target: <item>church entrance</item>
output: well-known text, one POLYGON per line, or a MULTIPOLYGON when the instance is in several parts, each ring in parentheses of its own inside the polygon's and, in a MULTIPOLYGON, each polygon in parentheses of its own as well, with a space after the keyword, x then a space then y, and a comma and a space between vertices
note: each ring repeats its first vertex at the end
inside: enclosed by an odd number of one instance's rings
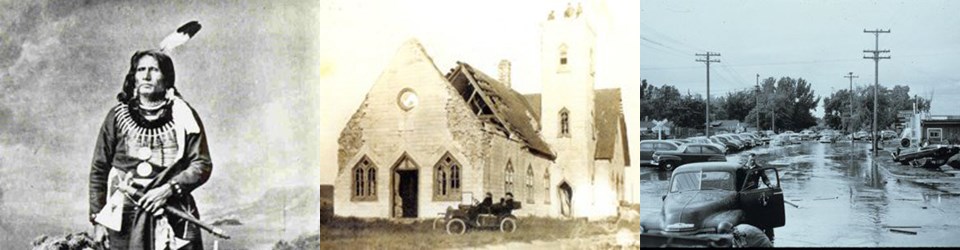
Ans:
POLYGON ((395 178, 397 181, 395 187, 395 212, 394 210, 395 217, 412 218, 417 218, 417 210, 418 170, 397 170, 395 173, 395 178))
POLYGON ((568 183, 564 181, 558 187, 558 191, 561 215, 565 217, 572 217, 572 188, 568 183))
POLYGON ((418 199, 417 201, 419 187, 418 182, 419 173, 417 165, 405 154, 393 168, 392 189, 392 214, 394 218, 416 218, 418 215, 418 199))

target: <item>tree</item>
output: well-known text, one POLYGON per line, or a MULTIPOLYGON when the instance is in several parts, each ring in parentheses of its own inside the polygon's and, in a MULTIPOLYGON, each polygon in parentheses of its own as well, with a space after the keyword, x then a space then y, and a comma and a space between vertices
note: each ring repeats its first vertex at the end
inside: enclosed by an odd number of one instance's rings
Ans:
POLYGON ((641 81, 640 90, 640 100, 643 100, 648 86, 646 79, 642 79, 641 81))
POLYGON ((745 90, 738 93, 741 94, 733 99, 740 99, 735 106, 746 107, 745 111, 739 110, 731 117, 736 117, 747 123, 751 123, 756 120, 758 115, 760 116, 760 127, 766 129, 771 128, 773 115, 776 116, 776 127, 777 131, 790 130, 801 130, 817 125, 817 120, 812 113, 818 106, 820 98, 816 96, 810 84, 802 78, 795 79, 788 77, 783 77, 778 80, 771 78, 764 79, 759 90, 745 90), (759 95, 760 105, 756 105, 755 95, 759 95))
MULTIPOLYGON (((866 87, 859 87, 852 92, 844 89, 833 93, 828 97, 824 99, 825 119, 830 128, 843 128, 844 124, 840 117, 849 112, 850 99, 852 94, 854 109, 849 125, 852 131, 872 129, 873 115, 873 93, 874 85, 866 87)), ((896 85, 891 89, 880 86, 877 98, 878 108, 877 125, 878 129, 891 129, 896 121, 896 117, 899 111, 912 110, 915 102, 919 112, 929 111, 931 101, 918 96, 909 97, 909 86, 896 85)))

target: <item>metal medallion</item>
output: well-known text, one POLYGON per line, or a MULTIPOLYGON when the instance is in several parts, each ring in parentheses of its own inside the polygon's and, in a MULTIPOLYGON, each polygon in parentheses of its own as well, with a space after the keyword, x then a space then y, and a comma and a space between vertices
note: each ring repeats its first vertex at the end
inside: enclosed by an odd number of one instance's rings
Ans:
POLYGON ((146 162, 141 162, 137 167, 136 171, 139 176, 144 177, 148 176, 153 172, 153 168, 150 164, 146 162))
POLYGON ((148 147, 142 147, 137 150, 137 157, 141 160, 147 160, 151 158, 152 154, 152 150, 148 147))

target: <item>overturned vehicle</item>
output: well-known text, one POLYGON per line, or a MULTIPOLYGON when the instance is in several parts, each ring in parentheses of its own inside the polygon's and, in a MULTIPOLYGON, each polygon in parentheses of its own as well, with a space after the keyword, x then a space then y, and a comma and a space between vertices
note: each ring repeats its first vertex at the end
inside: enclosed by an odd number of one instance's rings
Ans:
MULTIPOLYGON (((946 164, 956 168, 960 167, 960 159, 957 159, 958 153, 960 153, 960 147, 952 145, 929 145, 913 150, 903 150, 898 148, 896 152, 892 153, 893 161, 897 162, 903 165, 909 165, 917 167, 930 168, 936 168, 946 164)), ((909 143, 903 143, 909 145, 909 143)))
POLYGON ((773 242, 773 228, 785 226, 784 199, 783 192, 779 184, 779 176, 776 168, 770 167, 762 167, 747 169, 736 163, 726 162, 705 162, 682 165, 674 171, 668 186, 668 193, 662 197, 664 202, 660 214, 644 218, 641 222, 641 235, 654 235, 658 237, 695 238, 710 239, 706 242, 736 242, 735 228, 742 225, 758 228, 773 242))

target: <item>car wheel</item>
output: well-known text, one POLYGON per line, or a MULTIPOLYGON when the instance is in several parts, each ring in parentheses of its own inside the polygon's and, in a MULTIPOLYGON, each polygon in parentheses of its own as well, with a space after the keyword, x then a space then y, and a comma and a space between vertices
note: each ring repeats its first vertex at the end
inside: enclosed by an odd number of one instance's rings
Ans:
POLYGON ((465 233, 466 229, 467 228, 465 223, 462 219, 456 218, 453 219, 447 222, 446 227, 447 233, 453 235, 461 235, 465 233))
POLYGON ((663 170, 670 171, 672 171, 674 168, 674 163, 672 162, 666 162, 662 164, 662 166, 663 170))
POLYGON ((445 223, 445 218, 443 217, 437 217, 439 218, 435 218, 433 222, 433 229, 435 230, 443 228, 445 223))
POLYGON ((516 230, 517 226, 517 220, 511 217, 508 217, 503 219, 500 223, 500 231, 506 233, 512 233, 516 230))

